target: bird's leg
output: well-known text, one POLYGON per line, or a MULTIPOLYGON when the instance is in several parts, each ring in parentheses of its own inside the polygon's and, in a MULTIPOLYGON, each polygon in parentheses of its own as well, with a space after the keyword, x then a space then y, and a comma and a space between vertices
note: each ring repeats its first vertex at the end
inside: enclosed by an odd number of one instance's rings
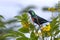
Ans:
POLYGON ((36 28, 36 33, 38 33, 38 32, 42 26, 41 24, 38 28, 37 30, 36 28))
POLYGON ((37 21, 39 26, 37 30, 36 31, 38 34, 38 30, 42 27, 41 24, 40 24, 38 19, 36 15, 36 17, 37 21))

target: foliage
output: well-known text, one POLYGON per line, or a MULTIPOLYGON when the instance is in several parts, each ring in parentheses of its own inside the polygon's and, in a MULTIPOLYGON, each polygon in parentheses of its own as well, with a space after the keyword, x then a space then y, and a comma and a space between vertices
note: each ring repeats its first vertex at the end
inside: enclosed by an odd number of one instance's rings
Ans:
POLYGON ((8 20, 6 21, 4 17, 1 15, 0 16, 0 40, 4 40, 8 37, 13 36, 11 33, 10 35, 10 31, 13 31, 14 32, 12 27, 12 30, 10 26, 10 28, 6 28, 8 27, 6 25, 14 26, 10 24, 12 23, 12 24, 17 22, 17 20, 13 19, 12 20, 8 20))
MULTIPOLYGON (((54 40, 60 40, 60 37, 56 37, 60 32, 59 26, 60 28, 59 24, 60 26, 60 14, 58 14, 58 16, 53 18, 51 22, 47 25, 45 26, 41 26, 43 27, 39 28, 38 32, 36 32, 37 28, 36 27, 30 20, 30 18, 28 14, 27 15, 27 11, 31 8, 34 8, 34 5, 33 7, 31 6, 30 6, 21 11, 23 14, 22 15, 18 15, 14 17, 17 19, 14 19, 10 20, 10 19, 6 21, 3 20, 5 20, 3 16, 1 14, 0 17, 0 40, 4 40, 8 37, 13 37, 17 39, 15 40, 37 40, 41 37, 43 38, 40 38, 44 40, 45 37, 51 37, 51 39, 49 40, 52 40, 52 36, 54 40), (22 26, 18 26, 21 27, 16 31, 12 29, 15 28, 15 25, 12 24, 17 23, 19 23, 17 22, 21 23, 22 26), (7 25, 11 26, 11 23, 13 27, 8 29, 7 27, 6 29, 6 25, 7 25), (30 34, 30 37, 26 37, 25 34, 28 33, 30 34), (40 29, 41 32, 39 32, 40 29)), ((58 9, 53 8, 49 9, 51 8, 47 9, 49 8, 44 8, 44 10, 47 10, 53 12, 57 10, 58 9)), ((18 27, 17 24, 16 26, 18 27)))
MULTIPOLYGON (((34 25, 29 21, 29 17, 27 13, 25 13, 20 16, 16 16, 17 19, 20 20, 20 21, 22 25, 22 29, 21 27, 18 31, 22 32, 23 33, 30 33, 30 38, 25 39, 28 40, 38 40, 39 36, 42 36, 44 38, 45 37, 49 37, 50 36, 55 38, 56 35, 60 32, 59 27, 59 20, 56 20, 60 18, 57 17, 53 19, 52 20, 49 25, 45 25, 47 26, 41 28, 40 31, 41 29, 41 33, 37 33, 33 31, 35 30, 36 32, 36 29, 34 25), (32 30, 31 31, 31 29, 32 29, 32 30), (41 34, 43 35, 40 35, 41 34)), ((22 39, 21 37, 22 40, 26 38, 24 36, 22 39)), ((19 40, 20 38, 16 39, 19 40)))
POLYGON ((49 33, 51 37, 51 40, 52 40, 52 36, 54 39, 55 40, 56 39, 57 40, 60 38, 55 38, 60 32, 59 26, 60 28, 59 24, 60 26, 60 10, 59 12, 60 8, 60 5, 59 7, 60 3, 59 3, 55 6, 57 7, 48 8, 50 7, 44 7, 43 9, 44 11, 48 11, 52 12, 52 18, 53 18, 51 22, 50 23, 51 31, 50 29, 49 33), (53 17, 53 12, 58 12, 58 16, 57 17, 53 17))
POLYGON ((29 16, 25 13, 20 16, 16 16, 17 19, 20 20, 21 24, 22 24, 22 28, 21 28, 17 31, 24 33, 31 33, 30 36, 30 38, 23 37, 19 38, 17 38, 17 40, 21 39, 21 40, 25 39, 26 40, 37 40, 38 39, 38 35, 37 37, 34 32, 35 28, 35 27, 29 20, 29 16))
MULTIPOLYGON (((49 36, 54 37, 54 39, 58 39, 60 38, 55 38, 55 35, 56 37, 58 33, 59 34, 60 31, 59 28, 60 23, 59 25, 59 20, 56 20, 60 18, 58 17, 57 17, 53 19, 52 20, 48 26, 47 24, 44 28, 44 26, 40 29, 38 29, 42 31, 37 33, 33 31, 36 31, 36 26, 35 28, 34 24, 31 23, 29 19, 29 17, 27 13, 25 13, 20 16, 15 16, 16 19, 17 17, 17 23, 19 21, 21 23, 22 27, 17 30, 19 31, 14 31, 10 29, 11 30, 5 29, 2 30, 2 27, 0 30, 0 40, 5 40, 7 36, 8 37, 15 37, 16 39, 17 40, 39 40, 37 39, 41 36, 44 40, 45 37, 51 37, 49 36), (25 33, 29 33, 30 34, 30 38, 26 37, 25 34, 25 33), (8 31, 7 32, 7 30, 8 30, 8 31)), ((4 23, 6 23, 6 22, 3 22, 2 19, 0 20, 4 23)), ((7 24, 5 24, 3 25, 5 26, 7 24)), ((7 23, 8 24, 9 23, 10 25, 10 22, 7 23)), ((3 27, 5 28, 7 27, 3 27)), ((16 21, 15 20, 15 22, 16 22, 16 21)), ((13 23, 13 22, 12 21, 12 23, 13 23)))

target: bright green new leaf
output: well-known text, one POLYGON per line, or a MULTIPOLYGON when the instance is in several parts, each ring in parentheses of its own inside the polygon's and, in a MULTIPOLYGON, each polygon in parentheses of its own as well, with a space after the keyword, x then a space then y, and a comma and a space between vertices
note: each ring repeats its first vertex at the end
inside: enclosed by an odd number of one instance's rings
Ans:
POLYGON ((20 32, 25 33, 29 33, 29 29, 27 28, 22 27, 22 28, 19 29, 20 32))

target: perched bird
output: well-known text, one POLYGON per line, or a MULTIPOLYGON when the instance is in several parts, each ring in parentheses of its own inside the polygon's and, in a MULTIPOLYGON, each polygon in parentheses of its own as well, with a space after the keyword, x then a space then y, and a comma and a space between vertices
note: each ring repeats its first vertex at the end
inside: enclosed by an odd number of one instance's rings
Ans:
POLYGON ((36 15, 34 11, 33 10, 29 10, 28 12, 31 16, 33 22, 39 25, 40 25, 47 22, 50 22, 36 15))

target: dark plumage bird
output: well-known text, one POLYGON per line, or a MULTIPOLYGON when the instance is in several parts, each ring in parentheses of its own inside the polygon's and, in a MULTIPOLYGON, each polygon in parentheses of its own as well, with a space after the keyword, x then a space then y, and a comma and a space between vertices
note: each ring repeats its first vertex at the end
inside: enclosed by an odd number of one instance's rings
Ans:
POLYGON ((43 24, 44 23, 48 22, 48 21, 36 15, 34 11, 32 10, 28 11, 28 12, 31 16, 33 22, 39 25, 43 24))

